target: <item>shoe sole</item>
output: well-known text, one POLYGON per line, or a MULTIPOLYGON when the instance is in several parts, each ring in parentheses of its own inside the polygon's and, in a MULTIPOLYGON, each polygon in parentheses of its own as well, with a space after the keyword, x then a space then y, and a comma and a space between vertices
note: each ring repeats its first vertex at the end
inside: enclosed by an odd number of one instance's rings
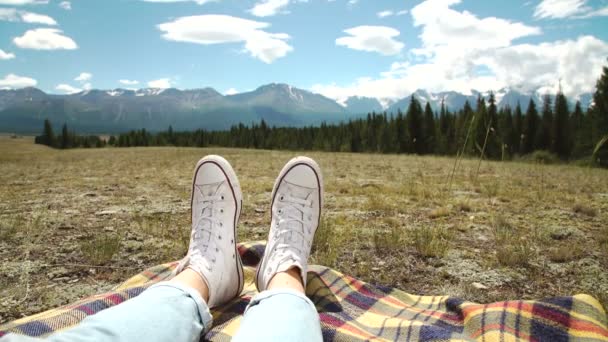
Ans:
MULTIPOLYGON (((312 159, 308 157, 300 156, 291 159, 282 169, 274 184, 271 196, 271 222, 272 220, 272 209, 278 187, 289 171, 291 171, 295 166, 304 165, 310 167, 316 175, 319 186, 319 214, 317 226, 313 234, 313 240, 320 223, 323 204, 323 195, 324 191, 323 186, 323 177, 319 165, 312 159)), ((261 266, 264 262, 266 255, 265 253, 260 261, 256 270, 256 287, 259 293, 258 279, 261 266)))
POLYGON ((234 220, 234 244, 236 265, 239 281, 239 285, 237 289, 237 292, 234 297, 237 297, 242 292, 244 285, 244 277, 242 261, 237 246, 237 234, 236 230, 239 218, 240 218, 242 206, 242 194, 240 184, 234 170, 229 162, 221 156, 213 155, 208 155, 201 159, 196 165, 193 177, 191 201, 191 211, 192 211, 195 187, 196 175, 202 166, 208 163, 214 164, 220 168, 228 180, 229 186, 234 196, 236 208, 234 220), (239 191, 235 191, 235 184, 239 191))

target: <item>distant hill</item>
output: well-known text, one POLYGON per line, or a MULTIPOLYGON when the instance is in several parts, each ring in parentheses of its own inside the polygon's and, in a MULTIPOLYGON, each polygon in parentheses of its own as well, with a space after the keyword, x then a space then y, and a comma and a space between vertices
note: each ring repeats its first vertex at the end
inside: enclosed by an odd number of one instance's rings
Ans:
MULTIPOLYGON (((384 112, 395 113, 399 110, 406 113, 410 100, 409 96, 395 102, 387 108, 383 107, 378 99, 365 97, 349 97, 342 105, 327 97, 288 85, 274 83, 262 86, 252 91, 233 95, 224 96, 212 88, 193 89, 189 90, 147 88, 136 90, 121 89, 105 90, 90 90, 68 95, 52 95, 35 88, 26 88, 14 90, 0 90, 0 132, 36 133, 40 131, 44 119, 48 118, 57 126, 67 123, 70 128, 83 133, 114 133, 143 128, 153 131, 166 130, 170 125, 176 130, 192 130, 196 129, 221 130, 239 123, 249 124, 263 120, 272 126, 294 126, 317 125, 323 122, 333 123, 364 115, 371 112, 384 112)), ((425 106, 427 102, 438 112, 443 98, 449 110, 454 111, 461 109, 467 99, 474 108, 478 96, 488 97, 488 93, 473 91, 467 95, 456 92, 431 93, 424 90, 417 90, 414 94, 425 106)), ((539 92, 523 93, 510 89, 503 89, 495 93, 499 108, 508 105, 514 108, 519 100, 525 112, 530 98, 534 99, 540 108, 542 101, 539 92)), ((585 109, 591 102, 591 94, 582 94, 580 98, 585 109)))
POLYGON ((235 95, 225 96, 211 88, 187 90, 149 88, 137 90, 118 89, 110 90, 91 90, 69 95, 53 95, 47 94, 36 88, 26 88, 15 90, 0 90, 0 131, 37 132, 41 129, 43 120, 48 117, 56 126, 64 123, 79 132, 120 132, 132 129, 166 130, 171 124, 175 130, 191 130, 201 128, 212 130, 217 129, 226 129, 233 125, 241 122, 247 124, 264 119, 269 125, 286 126, 298 126, 319 124, 324 121, 335 122, 348 119, 349 115, 347 110, 329 98, 283 84, 268 84, 253 91, 235 95))

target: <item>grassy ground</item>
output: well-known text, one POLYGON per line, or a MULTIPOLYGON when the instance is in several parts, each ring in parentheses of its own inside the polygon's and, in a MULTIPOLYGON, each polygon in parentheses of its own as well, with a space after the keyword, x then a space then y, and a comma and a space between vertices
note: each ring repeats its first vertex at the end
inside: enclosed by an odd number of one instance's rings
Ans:
MULTIPOLYGON (((568 166, 549 166, 519 163, 483 163, 477 176, 477 160, 466 160, 458 167, 450 188, 447 182, 455 160, 449 158, 358 154, 308 153, 321 164, 324 173, 326 193, 322 227, 317 234, 311 262, 327 265, 373 283, 397 287, 415 294, 449 294, 480 302, 508 299, 564 296, 582 292, 592 294, 608 306, 608 171, 568 166)), ((274 180, 284 163, 297 153, 226 149, 162 148, 97 149, 60 151, 34 145, 32 139, 0 137, 0 323, 70 302, 81 297, 107 290, 146 267, 182 257, 187 249, 189 233, 189 204, 191 173, 197 160, 207 154, 221 154, 231 162, 239 176, 244 195, 244 206, 239 228, 240 241, 266 239, 269 222, 269 199, 274 180)))

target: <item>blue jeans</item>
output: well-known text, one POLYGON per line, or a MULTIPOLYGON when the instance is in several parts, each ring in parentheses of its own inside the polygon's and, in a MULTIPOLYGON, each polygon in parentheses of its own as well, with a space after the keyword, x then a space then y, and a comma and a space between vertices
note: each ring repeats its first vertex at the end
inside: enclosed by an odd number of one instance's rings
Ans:
MULTIPOLYGON (((212 318, 209 309, 200 294, 193 289, 173 282, 162 282, 152 286, 135 298, 86 318, 78 326, 50 335, 46 340, 55 342, 72 341, 168 341, 176 342, 199 341, 201 334, 207 332, 212 326, 212 318)), ((246 310, 239 330, 233 340, 238 341, 322 341, 319 316, 313 303, 303 294, 287 289, 280 289, 261 292, 252 299, 246 310)), ((9 333, 1 342, 20 341, 41 341, 38 339, 9 333)))

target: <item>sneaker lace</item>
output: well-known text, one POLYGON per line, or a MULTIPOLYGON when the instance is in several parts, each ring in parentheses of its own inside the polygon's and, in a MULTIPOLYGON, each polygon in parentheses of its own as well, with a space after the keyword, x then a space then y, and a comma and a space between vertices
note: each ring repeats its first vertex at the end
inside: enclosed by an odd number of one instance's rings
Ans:
POLYGON ((313 201, 306 198, 299 198, 288 195, 280 195, 278 200, 284 204, 277 212, 277 223, 278 229, 275 238, 277 242, 274 249, 281 252, 275 254, 285 260, 291 258, 302 263, 301 257, 307 259, 310 247, 304 245, 307 236, 311 235, 311 218, 313 201))
POLYGON ((207 269, 211 271, 212 269, 212 265, 216 262, 216 258, 215 254, 220 251, 216 244, 216 233, 218 239, 221 239, 221 234, 217 234, 217 230, 213 228, 217 226, 221 227, 224 225, 217 216, 218 212, 223 213, 223 208, 217 206, 218 203, 222 203, 225 199, 223 195, 203 195, 198 203, 202 203, 200 214, 194 232, 193 238, 201 253, 201 256, 206 254, 210 251, 211 256, 202 258, 207 269))

